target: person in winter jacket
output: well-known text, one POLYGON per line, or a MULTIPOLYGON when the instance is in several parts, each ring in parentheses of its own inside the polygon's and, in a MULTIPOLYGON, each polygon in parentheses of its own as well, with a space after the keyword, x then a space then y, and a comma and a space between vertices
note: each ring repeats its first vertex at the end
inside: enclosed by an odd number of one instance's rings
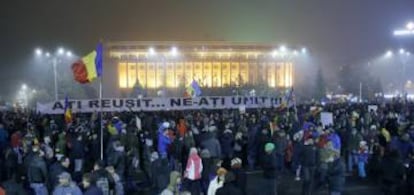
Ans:
POLYGON ((118 195, 124 195, 124 189, 121 178, 116 172, 113 166, 108 166, 106 169, 110 174, 114 181, 115 187, 115 194, 118 195))
POLYGON ((208 188, 207 195, 215 195, 217 190, 223 186, 226 173, 227 173, 227 170, 223 168, 219 168, 217 171, 217 175, 209 184, 208 188))
POLYGON ((208 187, 211 180, 214 176, 214 173, 216 169, 216 166, 214 161, 211 157, 209 151, 206 149, 205 149, 201 151, 200 155, 202 159, 203 168, 202 173, 202 187, 204 194, 207 194, 208 187))
POLYGON ((170 173, 170 178, 169 183, 166 189, 163 190, 160 195, 179 195, 179 185, 181 184, 181 180, 180 173, 176 171, 174 171, 170 173))
POLYGON ((85 174, 82 179, 82 183, 83 187, 85 190, 83 194, 86 195, 103 195, 103 193, 101 189, 97 187, 92 183, 92 179, 90 174, 85 174))
POLYGON ((329 164, 328 175, 329 191, 331 195, 339 195, 342 193, 345 183, 345 174, 346 170, 345 165, 342 161, 341 159, 335 159, 334 161, 329 164))
POLYGON ((151 168, 151 178, 152 184, 156 194, 160 193, 168 184, 168 176, 169 174, 168 161, 166 158, 162 159, 160 159, 158 153, 154 151, 151 155, 151 164, 150 162, 151 168))
POLYGON ((5 130, 3 124, 0 124, 0 154, 1 152, 2 154, 4 147, 5 149, 8 144, 8 139, 9 135, 7 130, 5 130))
POLYGON ((348 164, 347 162, 348 168, 348 172, 352 172, 353 170, 353 166, 357 164, 357 159, 359 147, 359 143, 362 141, 362 137, 357 131, 355 128, 353 128, 347 140, 348 140, 347 146, 348 156, 348 164))
POLYGON ((43 158, 43 154, 40 150, 38 145, 34 145, 32 149, 33 153, 33 155, 28 163, 27 176, 28 181, 30 184, 30 186, 34 191, 36 195, 47 195, 48 193, 47 189, 48 177, 47 168, 46 163, 43 158))
POLYGON ((224 135, 220 136, 220 144, 222 152, 222 158, 226 159, 230 159, 233 157, 234 149, 234 137, 232 132, 230 129, 226 129, 223 134, 224 135))
POLYGON ((269 142, 270 143, 266 143, 264 149, 265 153, 264 157, 262 161, 263 174, 264 178, 263 194, 266 195, 277 195, 277 187, 276 183, 277 175, 276 177, 277 168, 277 164, 276 155, 274 151, 275 150, 275 146, 274 144, 269 142))
POLYGON ((198 155, 197 149, 195 148, 191 148, 185 172, 185 176, 189 181, 189 186, 191 194, 200 194, 201 192, 200 187, 201 187, 200 183, 203 167, 201 158, 198 155))
POLYGON ((169 123, 166 122, 162 124, 158 131, 158 152, 161 158, 167 158, 168 152, 168 148, 172 141, 168 135, 168 131, 169 123))
POLYGON ((54 195, 64 195, 68 194, 73 195, 82 195, 82 192, 78 186, 73 182, 72 182, 70 174, 66 172, 63 172, 58 176, 59 180, 59 185, 54 189, 53 194, 54 195))
POLYGON ((25 195, 27 194, 23 186, 21 179, 18 179, 16 175, 17 174, 13 174, 10 179, 3 183, 2 185, 4 188, 6 194, 9 195, 25 195))
POLYGON ((361 141, 359 145, 358 155, 357 159, 358 165, 358 176, 361 178, 366 178, 366 173, 365 166, 368 162, 369 153, 367 144, 365 141, 361 141))
POLYGON ((235 177, 235 184, 237 188, 241 190, 242 194, 245 195, 246 193, 247 179, 247 175, 242 165, 242 160, 239 158, 233 158, 231 162, 231 172, 234 173, 235 177))
POLYGON ((83 167, 85 155, 86 155, 85 148, 86 148, 83 140, 82 135, 79 135, 75 138, 71 139, 71 148, 69 156, 74 164, 74 172, 80 175, 78 182, 79 181, 82 176, 83 167))
POLYGON ((58 176, 64 172, 68 172, 69 170, 70 162, 69 158, 65 157, 63 157, 50 166, 49 171, 49 177, 50 185, 51 189, 54 189, 58 184, 58 176))
POLYGON ((216 195, 242 195, 242 194, 241 190, 237 188, 234 182, 235 181, 235 177, 233 173, 232 172, 228 172, 225 177, 225 179, 223 187, 219 188, 216 193, 216 195))
POLYGON ((318 161, 318 150, 316 146, 314 145, 314 141, 312 137, 309 137, 305 139, 304 146, 303 146, 301 151, 300 152, 300 160, 302 176, 303 180, 302 187, 302 195, 311 195, 313 191, 314 179, 316 171, 316 169, 318 161))
POLYGON ((114 167, 116 171, 117 174, 121 177, 123 177, 125 172, 126 160, 125 148, 119 141, 115 141, 112 146, 113 148, 109 154, 108 155, 108 160, 107 158, 108 165, 110 165, 114 167))
POLYGON ((109 195, 111 191, 113 191, 115 188, 115 183, 113 178, 109 172, 105 169, 105 163, 102 161, 97 161, 94 166, 94 170, 92 173, 92 183, 96 186, 101 189, 104 195, 109 195))
POLYGON ((221 147, 219 142, 211 133, 207 132, 203 133, 203 135, 206 138, 203 140, 201 140, 201 144, 200 145, 202 149, 206 149, 210 152, 211 158, 216 159, 220 159, 222 154, 221 147))
POLYGON ((66 146, 67 148, 66 139, 66 134, 65 132, 61 132, 58 136, 58 140, 55 145, 55 153, 58 153, 62 155, 66 155, 66 146))

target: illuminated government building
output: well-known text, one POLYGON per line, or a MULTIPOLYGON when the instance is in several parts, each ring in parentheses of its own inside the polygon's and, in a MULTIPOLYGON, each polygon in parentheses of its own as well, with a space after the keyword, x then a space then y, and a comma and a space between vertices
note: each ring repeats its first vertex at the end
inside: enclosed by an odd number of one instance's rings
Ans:
POLYGON ((291 54, 287 55, 288 49, 284 47, 278 47, 278 45, 223 42, 109 42, 105 44, 106 50, 106 59, 104 63, 104 84, 105 88, 104 92, 105 96, 119 97, 124 92, 131 91, 137 82, 144 89, 154 91, 163 88, 176 90, 190 84, 192 80, 196 80, 202 88, 219 88, 244 85, 242 84, 257 85, 266 84, 270 87, 275 88, 287 88, 292 86, 294 81, 294 63, 289 56, 296 55, 302 51, 288 50, 291 54))

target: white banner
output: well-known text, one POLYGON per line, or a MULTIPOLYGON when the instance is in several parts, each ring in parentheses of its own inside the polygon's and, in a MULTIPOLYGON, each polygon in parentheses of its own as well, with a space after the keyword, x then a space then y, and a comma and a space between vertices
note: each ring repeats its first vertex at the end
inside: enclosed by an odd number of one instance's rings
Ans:
POLYGON ((333 113, 329 112, 321 112, 320 115, 322 125, 325 127, 329 125, 333 125, 333 113))
MULTIPOLYGON (((78 113, 99 112, 101 107, 103 112, 137 111, 151 111, 174 110, 214 109, 239 109, 241 106, 245 108, 266 108, 277 107, 282 103, 282 98, 264 97, 251 97, 229 96, 213 96, 209 97, 204 97, 187 98, 183 97, 173 97, 169 98, 165 97, 135 98, 105 98, 100 101, 99 99, 83 100, 69 100, 69 105, 73 113, 78 113)), ((37 112, 45 114, 63 114, 65 105, 64 100, 42 104, 37 102, 37 112)))

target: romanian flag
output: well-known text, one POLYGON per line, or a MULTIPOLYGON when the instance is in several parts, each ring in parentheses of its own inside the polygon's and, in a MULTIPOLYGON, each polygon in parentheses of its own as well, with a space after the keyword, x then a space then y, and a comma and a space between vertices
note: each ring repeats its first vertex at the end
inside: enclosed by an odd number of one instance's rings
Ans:
POLYGON ((72 123, 73 119, 72 121, 72 112, 69 102, 67 95, 65 98, 64 111, 64 115, 65 123, 67 124, 72 123))
POLYGON ((91 82, 96 78, 102 76, 103 47, 101 43, 99 43, 96 49, 79 60, 72 65, 72 69, 74 77, 75 80, 82 84, 91 82))
POLYGON ((193 97, 200 96, 202 92, 201 93, 201 88, 197 81, 193 80, 191 84, 186 88, 185 96, 188 97, 193 97))

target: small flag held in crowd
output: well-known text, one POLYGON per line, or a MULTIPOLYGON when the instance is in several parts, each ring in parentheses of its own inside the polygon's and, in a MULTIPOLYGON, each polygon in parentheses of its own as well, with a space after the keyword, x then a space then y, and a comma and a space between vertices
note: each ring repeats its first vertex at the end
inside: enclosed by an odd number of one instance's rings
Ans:
POLYGON ((67 95, 65 98, 64 111, 64 115, 65 123, 67 124, 72 123, 72 112, 69 102, 67 95))
POLYGON ((193 80, 191 84, 186 88, 185 96, 188 97, 196 97, 201 95, 202 93, 201 88, 197 81, 195 80, 193 80))
POLYGON ((72 65, 72 69, 74 77, 75 80, 80 83, 83 84, 92 82, 94 79, 101 76, 103 67, 102 68, 103 54, 103 47, 101 43, 99 43, 96 49, 73 64, 72 65))

